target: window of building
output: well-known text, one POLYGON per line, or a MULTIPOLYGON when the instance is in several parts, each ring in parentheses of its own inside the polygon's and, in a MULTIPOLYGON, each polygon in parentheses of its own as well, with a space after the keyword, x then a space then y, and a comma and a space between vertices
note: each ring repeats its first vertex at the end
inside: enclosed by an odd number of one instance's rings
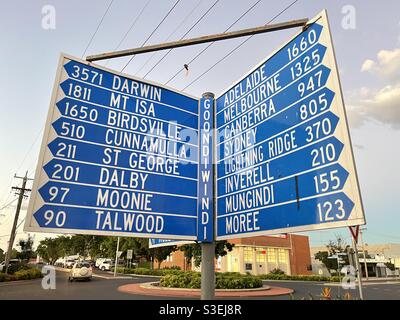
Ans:
POLYGON ((289 262, 287 260, 287 253, 285 249, 278 249, 278 259, 280 263, 285 263, 289 262))
POLYGON ((251 248, 246 248, 245 246, 244 251, 244 262, 247 263, 252 263, 253 261, 253 249, 251 248))
POLYGON ((276 256, 275 249, 273 248, 268 248, 267 251, 267 258, 269 263, 276 263, 276 256))
POLYGON ((264 248, 257 248, 256 255, 256 261, 259 263, 265 263, 266 259, 266 249, 264 248))

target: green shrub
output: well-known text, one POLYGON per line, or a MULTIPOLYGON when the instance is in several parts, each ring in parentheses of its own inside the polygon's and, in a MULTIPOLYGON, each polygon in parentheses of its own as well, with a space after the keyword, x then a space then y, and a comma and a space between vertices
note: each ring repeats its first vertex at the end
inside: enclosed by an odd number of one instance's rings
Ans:
MULTIPOLYGON (((236 273, 216 273, 216 289, 240 289, 257 288, 262 287, 262 280, 254 276, 248 275, 243 275, 236 273)), ((160 285, 164 287, 181 288, 200 289, 201 285, 201 273, 190 271, 182 272, 178 274, 169 274, 162 277, 160 281, 160 285)))
POLYGON ((154 269, 140 268, 137 268, 133 269, 125 269, 125 273, 141 275, 144 275, 161 276, 173 274, 176 275, 180 274, 185 271, 183 271, 179 270, 174 268, 175 269, 154 269))
POLYGON ((330 277, 314 275, 295 275, 275 274, 270 273, 268 274, 262 275, 258 275, 257 277, 263 280, 278 280, 309 281, 322 281, 335 282, 339 282, 339 277, 330 277))
POLYGON ((26 263, 22 263, 18 262, 20 263, 13 263, 9 265, 8 270, 8 274, 13 274, 17 272, 18 271, 23 270, 27 270, 31 269, 26 263))
POLYGON ((172 266, 168 267, 163 267, 162 270, 180 270, 182 269, 178 266, 172 266))
POLYGON ((149 261, 140 261, 137 266, 137 268, 151 269, 151 262, 149 261))
POLYGON ((22 270, 15 272, 14 276, 15 276, 17 280, 27 280, 41 278, 42 276, 42 274, 40 270, 36 269, 31 269, 27 270, 22 270))
POLYGON ((201 286, 201 277, 200 273, 189 271, 188 272, 184 272, 180 274, 168 274, 162 277, 160 281, 160 285, 164 287, 179 288, 184 288, 199 289, 201 286))
POLYGON ((270 270, 270 274, 279 275, 285 275, 285 272, 282 270, 278 268, 274 268, 271 272, 270 270))
POLYGON ((36 269, 24 269, 26 270, 21 270, 17 271, 13 274, 8 274, 0 273, 0 282, 14 281, 21 280, 27 280, 41 278, 42 274, 40 270, 36 269))
POLYGON ((6 274, 4 273, 0 273, 0 282, 14 281, 17 280, 15 276, 15 275, 6 274))

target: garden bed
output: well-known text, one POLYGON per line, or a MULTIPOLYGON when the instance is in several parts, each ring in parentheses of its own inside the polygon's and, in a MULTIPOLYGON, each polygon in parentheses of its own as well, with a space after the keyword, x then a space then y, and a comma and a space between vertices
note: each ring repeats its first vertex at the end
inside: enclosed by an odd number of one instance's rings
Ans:
POLYGON ((0 273, 0 282, 16 281, 21 280, 26 280, 37 279, 42 277, 42 274, 40 270, 36 269, 27 269, 25 270, 21 270, 14 272, 16 273, 10 274, 0 273))
MULTIPOLYGON (((216 278, 215 289, 249 289, 262 288, 263 286, 262 280, 255 276, 247 275, 243 275, 236 273, 217 273, 216 278)), ((201 274, 198 272, 186 271, 188 272, 182 272, 179 274, 168 274, 164 276, 160 279, 160 287, 175 288, 200 289, 201 285, 201 274)))

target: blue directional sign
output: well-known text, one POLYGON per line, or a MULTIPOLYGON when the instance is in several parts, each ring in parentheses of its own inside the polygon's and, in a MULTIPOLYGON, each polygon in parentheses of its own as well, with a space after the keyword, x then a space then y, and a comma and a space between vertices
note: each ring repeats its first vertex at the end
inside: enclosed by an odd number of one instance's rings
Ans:
POLYGON ((46 232, 167 238, 191 240, 197 240, 198 158, 199 153, 198 128, 198 99, 180 93, 155 84, 133 78, 62 54, 60 62, 37 170, 25 230, 46 232))
POLYGON ((160 247, 172 246, 179 245, 192 244, 196 242, 191 241, 180 240, 168 239, 160 239, 150 238, 149 241, 149 247, 150 249, 160 247))
POLYGON ((343 101, 326 13, 322 12, 299 34, 218 97, 216 101, 217 151, 218 155, 217 172, 217 214, 216 219, 217 239, 224 239, 349 226, 365 223, 343 101))
POLYGON ((150 82, 138 79, 65 55, 61 55, 25 225, 26 231, 147 237, 153 247, 186 243, 191 241, 210 242, 215 240, 313 230, 366 224, 340 83, 326 11, 323 11, 287 43, 215 99, 207 96, 199 99, 150 82))

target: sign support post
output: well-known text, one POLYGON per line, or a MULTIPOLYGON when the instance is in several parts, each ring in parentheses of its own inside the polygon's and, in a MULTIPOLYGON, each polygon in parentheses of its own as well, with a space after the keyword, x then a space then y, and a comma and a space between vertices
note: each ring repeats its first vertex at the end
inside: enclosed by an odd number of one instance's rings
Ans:
POLYGON ((354 237, 352 237, 352 242, 354 251, 356 267, 357 269, 357 274, 359 290, 359 295, 361 300, 364 300, 363 296, 362 283, 362 275, 361 268, 359 260, 358 251, 356 243, 354 237))
POLYGON ((202 243, 201 246, 202 255, 201 266, 201 300, 213 300, 215 297, 215 265, 214 261, 215 249, 215 241, 210 243, 202 243))
POLYGON ((216 165, 214 148, 216 144, 214 130, 215 107, 214 94, 206 91, 202 96, 199 107, 199 181, 198 226, 198 238, 201 243, 201 300, 211 300, 215 298, 215 265, 214 261, 215 253, 215 242, 214 221, 216 205, 216 194, 215 183, 216 165))
POLYGON ((120 237, 118 237, 117 242, 116 255, 115 260, 114 273, 114 277, 116 277, 117 269, 118 265, 119 253, 120 237))

